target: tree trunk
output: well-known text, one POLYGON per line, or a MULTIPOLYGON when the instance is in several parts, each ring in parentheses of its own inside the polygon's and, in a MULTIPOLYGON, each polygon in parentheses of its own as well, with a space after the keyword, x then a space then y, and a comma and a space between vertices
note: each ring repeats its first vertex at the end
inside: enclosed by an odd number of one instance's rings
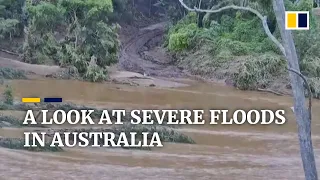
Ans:
POLYGON ((28 15, 27 8, 27 4, 26 0, 24 0, 22 5, 21 7, 22 15, 22 19, 23 23, 22 21, 23 28, 24 30, 27 25, 28 27, 28 15))
MULTIPOLYGON (((290 74, 291 83, 294 97, 294 111, 297 123, 298 129, 298 133, 300 145, 300 151, 306 180, 316 180, 318 179, 315 160, 312 142, 311 137, 311 119, 305 105, 305 96, 303 82, 301 78, 293 72, 289 72, 290 74)), ((285 29, 285 8, 283 0, 273 0, 273 7, 281 34, 281 36, 285 50, 288 67, 300 72, 299 64, 296 50, 291 31, 285 29)))
MULTIPOLYGON (((198 12, 197 15, 197 24, 199 28, 202 28, 202 16, 203 18, 202 14, 204 13, 198 12)), ((200 9, 201 8, 202 0, 200 0, 198 4, 198 8, 200 9)))

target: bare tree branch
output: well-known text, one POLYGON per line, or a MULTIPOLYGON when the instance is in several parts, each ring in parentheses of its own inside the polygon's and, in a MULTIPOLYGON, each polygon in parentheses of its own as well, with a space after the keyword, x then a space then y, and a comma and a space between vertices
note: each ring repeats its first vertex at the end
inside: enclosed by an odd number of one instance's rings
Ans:
POLYGON ((11 55, 19 56, 20 54, 10 51, 4 49, 0 49, 0 51, 4 52, 11 55))
POLYGON ((311 89, 307 81, 307 80, 304 75, 303 75, 298 71, 294 69, 290 68, 288 68, 288 71, 290 71, 296 74, 302 78, 308 91, 309 105, 308 109, 309 115, 310 122, 312 119, 312 94, 311 89))
MULTIPOLYGON (((221 2, 218 4, 211 7, 211 10, 217 9, 222 5, 226 3, 228 3, 228 1, 225 1, 221 2)), ((203 16, 203 21, 205 19, 209 19, 209 18, 212 13, 206 13, 204 17, 203 16)))
POLYGON ((283 96, 283 94, 270 89, 265 89, 259 88, 256 90, 263 92, 273 93, 274 94, 279 96, 283 96))
POLYGON ((252 8, 248 7, 244 7, 240 6, 231 5, 219 8, 220 9, 216 9, 206 10, 200 9, 196 7, 192 8, 188 7, 183 1, 184 0, 179 0, 179 1, 183 7, 190 11, 198 12, 215 13, 221 12, 225 10, 231 9, 242 10, 251 12, 256 15, 261 19, 263 26, 264 29, 267 35, 278 47, 284 56, 286 56, 286 54, 283 46, 271 33, 267 23, 267 16, 264 16, 256 10, 252 8))

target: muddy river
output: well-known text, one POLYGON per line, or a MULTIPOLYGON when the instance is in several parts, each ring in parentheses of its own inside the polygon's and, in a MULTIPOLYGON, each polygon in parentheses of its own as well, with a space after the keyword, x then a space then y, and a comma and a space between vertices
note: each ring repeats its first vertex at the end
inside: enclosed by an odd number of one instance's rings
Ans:
MULTIPOLYGON (((145 108, 149 109, 156 108, 214 109, 214 108, 234 110, 239 109, 286 109, 287 124, 283 125, 219 125, 185 126, 179 129, 194 139, 196 144, 183 144, 165 143, 163 148, 155 149, 151 151, 108 149, 98 148, 74 148, 58 153, 37 153, 0 148, 0 179, 11 179, 54 180, 58 179, 109 180, 117 179, 122 180, 142 179, 155 180, 234 180, 275 179, 284 180, 303 179, 304 175, 300 158, 296 129, 296 124, 291 111, 292 99, 288 97, 256 92, 250 92, 238 91, 233 88, 219 85, 211 85, 195 83, 188 87, 171 89, 134 87, 122 85, 108 84, 94 84, 75 81, 49 80, 16 80, 12 82, 14 94, 17 98, 25 96, 61 96, 65 101, 107 108, 145 108)), ((313 135, 316 157, 319 163, 320 145, 320 102, 314 99, 313 104, 313 135)), ((0 129, 0 136, 21 136, 21 129, 0 129)))

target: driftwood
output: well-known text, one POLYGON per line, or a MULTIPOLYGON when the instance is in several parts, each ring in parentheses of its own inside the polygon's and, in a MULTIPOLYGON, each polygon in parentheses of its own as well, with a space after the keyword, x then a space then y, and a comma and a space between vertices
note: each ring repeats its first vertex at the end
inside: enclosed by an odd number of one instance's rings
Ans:
POLYGON ((263 92, 273 93, 274 94, 279 96, 283 96, 284 94, 274 91, 270 89, 263 89, 259 88, 256 90, 263 92))
POLYGON ((3 49, 0 49, 0 51, 4 52, 11 55, 20 56, 20 54, 13 52, 3 49))

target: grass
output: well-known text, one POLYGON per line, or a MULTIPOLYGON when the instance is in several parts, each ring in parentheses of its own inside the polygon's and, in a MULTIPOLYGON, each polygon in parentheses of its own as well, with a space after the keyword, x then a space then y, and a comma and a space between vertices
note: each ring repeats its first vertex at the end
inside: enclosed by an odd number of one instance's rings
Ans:
POLYGON ((16 117, 10 116, 6 116, 0 115, 0 127, 41 127, 45 128, 46 126, 39 124, 35 125, 27 124, 29 125, 24 125, 22 120, 17 119, 16 117))
POLYGON ((21 127, 22 125, 22 121, 20 121, 16 118, 11 116, 4 116, 0 115, 0 127, 21 127))
POLYGON ((130 132, 137 132, 137 134, 141 134, 143 132, 148 132, 151 134, 155 132, 158 132, 159 135, 163 143, 164 142, 184 143, 189 144, 195 144, 195 142, 189 137, 179 132, 178 132, 173 128, 163 126, 155 125, 132 125, 128 123, 124 123, 126 124, 116 127, 118 126, 113 127, 113 131, 114 133, 125 132, 129 135, 130 132))
POLYGON ((279 56, 271 53, 267 53, 259 56, 252 56, 248 57, 246 61, 241 65, 238 71, 234 75, 236 85, 239 89, 246 90, 254 90, 260 88, 265 88, 276 79, 280 77, 283 74, 288 72, 284 71, 286 65, 286 61, 279 56))
POLYGON ((63 150, 62 148, 58 147, 50 147, 50 144, 45 144, 45 146, 43 147, 40 146, 36 147, 24 147, 25 141, 24 139, 18 138, 0 138, 0 147, 12 149, 25 150, 37 152, 58 152, 63 150))
POLYGON ((27 79, 26 74, 24 71, 11 68, 2 68, 4 67, 0 68, 0 79, 27 79))

